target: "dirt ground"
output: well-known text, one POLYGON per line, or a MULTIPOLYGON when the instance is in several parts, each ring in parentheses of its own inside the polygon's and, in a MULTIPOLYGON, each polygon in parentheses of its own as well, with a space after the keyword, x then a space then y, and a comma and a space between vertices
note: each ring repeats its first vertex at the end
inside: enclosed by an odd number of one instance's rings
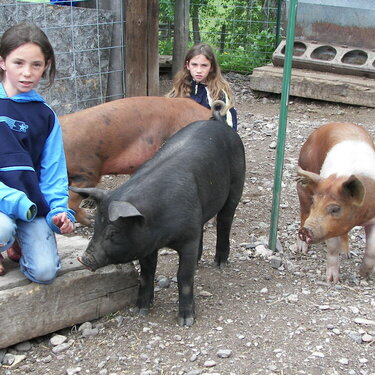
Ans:
MULTIPOLYGON (((155 303, 147 318, 133 316, 131 309, 117 312, 92 323, 98 329, 96 334, 85 338, 76 326, 59 332, 72 344, 68 349, 57 354, 51 351, 50 335, 31 341, 31 349, 23 353, 26 357, 17 368, 0 366, 0 373, 8 375, 23 374, 75 374, 116 375, 125 374, 156 375, 205 374, 238 375, 256 374, 375 375, 375 273, 369 281, 358 279, 358 267, 363 255, 364 237, 362 229, 356 227, 351 234, 351 259, 342 258, 340 271, 341 283, 332 286, 325 282, 326 249, 324 244, 315 245, 307 255, 296 254, 295 242, 299 219, 299 210, 294 178, 299 149, 308 135, 321 124, 332 121, 348 121, 363 125, 375 136, 374 109, 292 98, 290 101, 278 233, 280 251, 273 257, 262 244, 267 246, 270 223, 280 98, 276 95, 258 96, 250 91, 247 77, 230 73, 228 77, 236 94, 240 128, 239 133, 246 147, 247 171, 245 190, 237 212, 232 231, 230 262, 228 269, 220 270, 213 265, 215 229, 210 223, 205 230, 203 258, 199 265, 195 278, 196 320, 191 328, 179 327, 176 322, 177 307, 176 254, 168 250, 161 251, 157 272, 155 303)), ((124 177, 105 176, 103 186, 111 188, 123 181, 124 177)), ((76 234, 90 236, 90 230, 80 227, 76 234)), ((162 91, 170 87, 170 82, 162 80, 162 91)), ((8 352, 19 354, 13 347, 8 352)))

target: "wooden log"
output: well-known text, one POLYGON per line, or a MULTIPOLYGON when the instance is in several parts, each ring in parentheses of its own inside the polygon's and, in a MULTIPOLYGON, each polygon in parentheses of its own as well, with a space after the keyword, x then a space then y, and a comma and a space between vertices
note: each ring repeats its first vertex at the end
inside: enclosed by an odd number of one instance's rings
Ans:
MULTIPOLYGON (((138 287, 138 275, 133 264, 129 264, 104 267, 94 272, 83 269, 75 259, 84 249, 79 246, 74 249, 74 237, 70 237, 69 241, 73 251, 63 251, 62 258, 63 267, 61 272, 53 283, 49 285, 43 285, 29 282, 20 272, 17 268, 11 267, 9 273, 1 278, 3 284, 0 293, 0 315, 2 319, 2 324, 0 338, 0 349, 27 340, 87 321, 97 319, 105 315, 135 304, 138 287), (4 280, 9 279, 8 285, 4 280)), ((11 263, 8 259, 5 263, 8 269, 11 263)))

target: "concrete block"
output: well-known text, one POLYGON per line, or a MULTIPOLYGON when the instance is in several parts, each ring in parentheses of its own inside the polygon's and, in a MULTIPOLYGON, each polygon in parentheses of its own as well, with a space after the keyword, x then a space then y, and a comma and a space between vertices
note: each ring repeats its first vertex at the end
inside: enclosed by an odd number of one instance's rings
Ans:
MULTIPOLYGON (((294 42, 293 51, 292 66, 296 68, 307 69, 341 74, 354 75, 366 77, 375 78, 375 51, 368 49, 347 46, 330 43, 330 44, 319 43, 315 41, 298 40, 294 42)), ((286 43, 284 39, 279 45, 273 54, 272 61, 275 66, 284 66, 286 43)))
POLYGON ((8 273, 0 279, 0 315, 2 319, 2 327, 0 337, 0 349, 77 324, 95 319, 135 304, 138 288, 138 274, 132 263, 128 264, 104 267, 94 272, 83 269, 82 265, 76 259, 86 248, 88 240, 78 236, 57 236, 59 252, 62 260, 62 268, 56 280, 51 285, 42 285, 30 282, 20 272, 17 264, 6 259, 5 263, 8 273))

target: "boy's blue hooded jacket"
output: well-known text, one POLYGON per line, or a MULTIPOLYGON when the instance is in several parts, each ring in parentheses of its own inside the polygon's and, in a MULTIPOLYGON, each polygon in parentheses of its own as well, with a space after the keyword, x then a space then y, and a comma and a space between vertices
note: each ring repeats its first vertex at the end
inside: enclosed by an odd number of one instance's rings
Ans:
POLYGON ((16 95, 8 98, 3 86, 0 82, 0 211, 15 220, 19 219, 30 222, 35 216, 46 217, 48 224, 55 232, 60 233, 59 228, 52 223, 52 216, 62 212, 67 212, 69 219, 74 222, 74 211, 68 209, 68 183, 66 163, 63 145, 61 128, 57 116, 45 102, 43 98, 33 90, 29 92, 16 95), (31 218, 29 212, 33 213, 31 218))

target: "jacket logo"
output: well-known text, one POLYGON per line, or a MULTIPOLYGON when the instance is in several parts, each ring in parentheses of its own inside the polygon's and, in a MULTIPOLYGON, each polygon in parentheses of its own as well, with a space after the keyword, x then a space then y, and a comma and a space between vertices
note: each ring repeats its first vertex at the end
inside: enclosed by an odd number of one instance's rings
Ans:
POLYGON ((7 125, 10 129, 14 131, 26 133, 29 126, 24 122, 22 121, 18 121, 8 117, 4 116, 0 116, 0 125, 3 124, 7 125))

